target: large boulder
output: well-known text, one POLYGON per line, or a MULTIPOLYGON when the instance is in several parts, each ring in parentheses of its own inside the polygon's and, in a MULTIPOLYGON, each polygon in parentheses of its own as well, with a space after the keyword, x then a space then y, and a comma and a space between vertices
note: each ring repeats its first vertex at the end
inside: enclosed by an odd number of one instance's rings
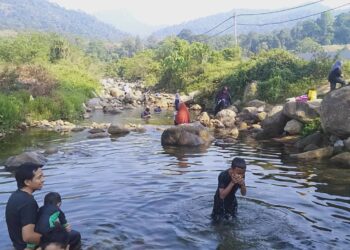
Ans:
POLYGON ((317 159, 330 158, 333 154, 333 147, 324 147, 326 148, 322 148, 309 151, 303 153, 295 154, 290 155, 291 158, 293 158, 301 160, 308 160, 317 159))
POLYGON ((306 146, 311 145, 315 145, 319 147, 323 146, 323 145, 327 144, 327 139, 324 135, 319 132, 316 132, 312 134, 302 138, 295 143, 294 146, 299 149, 304 149, 306 146))
POLYGON ((350 167, 350 154, 349 152, 346 152, 339 154, 331 158, 331 162, 338 165, 338 164, 343 166, 350 167))
POLYGON ((236 113, 233 111, 228 109, 224 109, 222 110, 216 114, 215 118, 221 122, 226 128, 230 128, 235 127, 235 121, 236 113))
POLYGON ((263 121, 261 123, 263 130, 264 131, 259 132, 256 137, 258 139, 266 139, 276 137, 282 135, 284 131, 284 128, 289 119, 283 114, 282 109, 283 111, 283 106, 275 106, 269 113, 267 118, 263 121))
POLYGON ((305 102, 296 102, 294 101, 288 102, 284 105, 283 110, 283 114, 291 119, 294 119, 304 123, 310 122, 316 118, 320 116, 319 113, 320 111, 321 101, 317 100, 319 101, 305 102))
POLYGON ((161 140, 161 144, 164 146, 195 146, 208 145, 214 140, 213 136, 208 132, 210 131, 200 124, 190 124, 175 126, 167 129, 162 133, 161 140))
POLYGON ((9 157, 4 164, 6 169, 11 171, 14 170, 21 165, 25 163, 31 163, 43 166, 47 161, 47 160, 42 154, 35 152, 25 152, 21 154, 16 156, 9 157))
POLYGON ((321 124, 324 131, 337 136, 341 138, 346 138, 350 136, 350 85, 342 88, 332 91, 325 96, 321 105, 320 114, 321 112, 321 124))

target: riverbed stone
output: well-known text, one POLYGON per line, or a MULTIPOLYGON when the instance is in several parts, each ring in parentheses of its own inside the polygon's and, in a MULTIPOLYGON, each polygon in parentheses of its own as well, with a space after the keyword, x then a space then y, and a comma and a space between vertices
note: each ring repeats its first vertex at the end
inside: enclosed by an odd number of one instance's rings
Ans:
POLYGON ((325 96, 322 102, 321 109, 321 124, 324 131, 331 134, 336 135, 343 139, 350 137, 350 86, 346 86, 336 90, 332 91, 325 96))
POLYGON ((190 109, 191 110, 201 110, 202 108, 199 104, 195 104, 191 106, 190 109))
POLYGON ((266 139, 280 136, 283 132, 285 126, 289 119, 289 118, 284 115, 282 111, 283 111, 283 106, 279 105, 274 107, 273 107, 271 111, 269 113, 267 118, 263 121, 261 123, 263 130, 256 135, 256 139, 266 139))
POLYGON ((303 153, 295 154, 291 154, 290 157, 293 158, 301 160, 308 160, 317 159, 330 158, 333 154, 333 147, 325 147, 319 149, 308 151, 303 153))
POLYGON ((224 109, 222 110, 216 114, 215 118, 221 122, 227 128, 231 128, 235 127, 235 121, 236 113, 233 111, 228 109, 224 109))
POLYGON ((311 121, 320 116, 319 113, 320 111, 321 101, 315 101, 311 102, 288 102, 284 105, 283 110, 283 114, 290 118, 290 119, 294 119, 299 121, 303 123, 311 122, 311 121))
POLYGON ((350 137, 345 140, 344 141, 344 145, 346 150, 349 151, 350 151, 350 137))
POLYGON ((14 170, 21 165, 25 163, 31 163, 43 166, 44 165, 46 164, 47 160, 44 155, 41 154, 37 152, 25 152, 16 156, 9 157, 6 161, 4 165, 5 165, 5 168, 11 171, 14 170))
POLYGON ((113 124, 115 125, 111 125, 108 129, 108 133, 114 135, 123 134, 127 134, 131 131, 129 129, 117 124, 113 124))
POLYGON ((304 148, 308 145, 313 144, 319 147, 320 147, 324 144, 325 140, 324 136, 320 132, 316 132, 312 134, 302 138, 295 143, 294 146, 299 149, 303 149, 304 148))
POLYGON ((189 124, 184 125, 174 126, 165 130, 162 134, 161 139, 161 144, 164 146, 194 146, 209 145, 214 139, 212 135, 210 134, 208 129, 203 126, 199 123, 189 124))
POLYGON ((202 125, 207 127, 210 126, 210 118, 207 112, 202 112, 198 117, 197 119, 202 125))
POLYGON ((105 132, 99 132, 101 133, 96 133, 88 135, 87 138, 89 139, 93 139, 104 138, 109 137, 109 134, 105 132))
POLYGON ((293 119, 293 120, 287 122, 286 126, 284 128, 284 132, 285 130, 288 134, 292 135, 296 135, 301 133, 299 132, 301 132, 303 128, 303 124, 297 120, 293 119))
POLYGON ((88 131, 88 132, 92 134, 102 133, 106 131, 102 128, 93 128, 88 131))
POLYGON ((342 153, 341 153, 331 158, 331 162, 338 165, 338 164, 342 166, 350 167, 350 152, 344 152, 342 153))

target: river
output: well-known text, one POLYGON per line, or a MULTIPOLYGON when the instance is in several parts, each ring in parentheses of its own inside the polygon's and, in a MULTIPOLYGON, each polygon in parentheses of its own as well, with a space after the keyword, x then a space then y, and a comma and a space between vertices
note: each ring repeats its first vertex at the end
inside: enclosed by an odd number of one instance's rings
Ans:
MULTIPOLYGON (((31 130, 23 134, 12 135, 0 142, 0 158, 2 162, 9 156, 28 150, 37 150, 52 146, 58 147, 59 153, 48 156, 48 162, 43 169, 46 176, 44 188, 34 194, 40 206, 44 195, 50 191, 59 192, 63 198, 62 208, 73 228, 82 233, 83 249, 93 250, 114 249, 293 249, 350 249, 350 170, 331 165, 326 162, 295 162, 288 160, 286 147, 277 143, 265 143, 243 138, 233 145, 221 146, 213 145, 206 149, 193 149, 163 148, 160 143, 161 129, 171 124, 172 112, 168 111, 159 116, 154 115, 149 124, 145 124, 146 133, 133 132, 125 136, 90 140, 86 138, 87 132, 64 134, 31 130), (246 176, 247 196, 242 198, 238 193, 238 217, 233 221, 216 225, 211 223, 210 216, 219 172, 229 167, 234 156, 244 157, 248 164, 246 176)), ((0 250, 12 250, 5 222, 4 213, 7 199, 17 187, 13 176, 0 165, 0 250)), ((92 119, 99 122, 125 122, 145 123, 138 118, 140 112, 136 110, 124 114, 112 116, 97 112, 92 119)))

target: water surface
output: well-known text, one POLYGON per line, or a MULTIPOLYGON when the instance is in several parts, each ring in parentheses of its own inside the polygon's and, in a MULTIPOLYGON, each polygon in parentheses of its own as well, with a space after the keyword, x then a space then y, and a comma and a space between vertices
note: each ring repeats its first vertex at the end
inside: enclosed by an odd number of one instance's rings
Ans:
MULTIPOLYGON (((167 127, 150 124, 172 124, 172 111, 149 120, 145 134, 133 132, 125 136, 92 140, 86 139, 87 132, 60 135, 56 133, 41 132, 34 130, 22 135, 15 135, 0 143, 0 156, 2 160, 11 155, 26 150, 41 149, 53 145, 59 147, 59 153, 49 156, 49 160, 44 169, 46 180, 44 188, 34 194, 40 206, 45 194, 50 191, 59 192, 63 198, 62 208, 73 228, 82 233, 84 249, 183 249, 350 249, 350 170, 331 165, 326 162, 295 162, 288 160, 285 153, 287 149, 280 144, 270 143, 261 143, 248 139, 241 139, 232 145, 195 149, 163 148, 160 144, 161 129, 167 127), (248 167, 246 177, 248 192, 246 198, 238 195, 239 211, 238 218, 233 221, 215 225, 211 223, 210 217, 218 174, 230 166, 231 159, 237 155, 247 159, 248 167)), ((7 232, 4 214, 7 199, 16 187, 13 175, 0 166, 0 250, 12 250, 7 232)), ((94 114, 93 119, 100 122, 145 123, 138 118, 139 111, 131 111, 127 115, 111 116, 100 113, 94 114)))

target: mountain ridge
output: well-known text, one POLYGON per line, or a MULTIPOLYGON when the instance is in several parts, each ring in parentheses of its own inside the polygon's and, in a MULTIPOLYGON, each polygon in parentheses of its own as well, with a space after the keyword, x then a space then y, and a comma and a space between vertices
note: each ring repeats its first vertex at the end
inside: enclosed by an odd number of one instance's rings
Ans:
POLYGON ((0 30, 10 30, 21 31, 32 30, 46 32, 54 32, 62 34, 75 35, 87 38, 105 40, 116 41, 121 39, 128 34, 117 29, 111 25, 104 23, 93 16, 77 10, 68 10, 55 3, 49 2, 45 0, 0 0, 0 25, 0 30))

